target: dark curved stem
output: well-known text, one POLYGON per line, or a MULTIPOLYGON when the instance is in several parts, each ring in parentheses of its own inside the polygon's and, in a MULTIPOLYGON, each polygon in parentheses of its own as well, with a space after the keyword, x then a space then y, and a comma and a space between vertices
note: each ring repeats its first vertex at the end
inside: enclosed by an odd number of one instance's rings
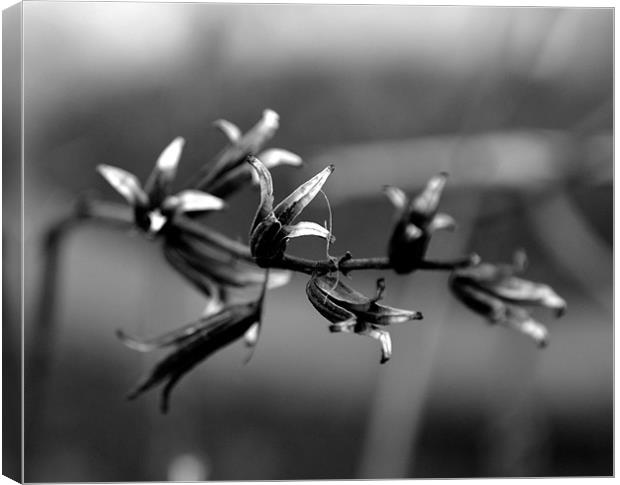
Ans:
MULTIPOLYGON (((344 273, 359 270, 392 270, 388 257, 359 258, 355 259, 347 252, 343 257, 320 260, 313 260, 285 254, 280 260, 270 261, 255 261, 248 246, 235 240, 184 215, 179 215, 174 218, 172 225, 176 228, 202 239, 206 242, 244 261, 255 263, 264 268, 271 268, 284 269, 307 274, 319 273, 333 271, 337 269, 344 273)), ((126 206, 95 200, 84 200, 79 204, 76 213, 68 219, 75 221, 81 219, 91 219, 113 224, 125 226, 132 225, 133 217, 130 210, 126 206)), ((463 258, 450 261, 421 261, 416 269, 423 270, 450 271, 455 269, 477 264, 480 259, 475 253, 463 258)))
POLYGON ((37 307, 34 324, 35 329, 30 348, 27 371, 29 376, 28 398, 26 402, 28 409, 28 427, 36 432, 41 427, 44 418, 46 402, 46 387, 49 381, 49 374, 57 332, 56 313, 60 273, 62 269, 62 252, 67 240, 74 229, 89 220, 103 221, 115 226, 130 227, 133 220, 131 212, 124 206, 100 202, 94 203, 86 199, 78 200, 73 212, 52 224, 44 233, 42 249, 44 257, 38 299, 39 303, 37 307))
MULTIPOLYGON (((339 260, 335 259, 321 260, 313 260, 286 255, 279 261, 274 262, 261 266, 290 270, 309 274, 333 271, 337 269, 345 274, 351 271, 358 270, 390 270, 392 267, 387 257, 366 258, 339 260)), ((477 264, 480 259, 475 253, 463 258, 451 261, 421 261, 416 269, 423 270, 428 270, 451 271, 455 269, 466 267, 477 264)))
POLYGON ((390 269, 391 267, 388 258, 370 258, 350 259, 337 263, 338 259, 316 260, 307 259, 294 256, 284 255, 282 259, 268 265, 274 267, 281 269, 286 269, 309 274, 333 271, 338 269, 345 274, 353 270, 372 269, 390 269))

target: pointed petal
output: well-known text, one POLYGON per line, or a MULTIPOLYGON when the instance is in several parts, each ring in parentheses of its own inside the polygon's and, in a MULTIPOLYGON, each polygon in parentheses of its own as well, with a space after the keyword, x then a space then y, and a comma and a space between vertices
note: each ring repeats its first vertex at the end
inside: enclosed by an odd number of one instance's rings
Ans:
POLYGON ((247 151, 249 153, 257 153, 266 141, 273 137, 279 126, 279 116, 275 111, 268 109, 264 110, 261 118, 257 124, 242 137, 241 143, 247 151))
POLYGON ((328 178, 334 170, 334 165, 330 165, 295 190, 274 208, 274 213, 277 219, 284 225, 290 224, 316 196, 328 178))
MULTIPOLYGON (((170 392, 180 378, 213 353, 242 337, 255 320, 256 305, 249 304, 231 306, 225 310, 227 317, 218 319, 216 323, 211 324, 180 341, 177 349, 159 361, 151 371, 128 393, 128 399, 133 399, 148 390, 167 380, 162 395, 162 411, 166 410, 170 392)), ((211 322, 215 322, 217 315, 206 319, 211 322)))
POLYGON ((540 347, 545 347, 548 343, 548 331, 546 327, 532 318, 526 310, 512 306, 509 309, 506 319, 499 322, 534 340, 540 347))
POLYGON ((225 208, 226 204, 222 199, 208 193, 196 190, 185 190, 175 195, 166 198, 163 204, 164 209, 173 209, 179 212, 198 212, 215 210, 219 210, 225 208))
POLYGON ((453 217, 447 214, 443 213, 437 213, 433 218, 430 223, 428 227, 428 232, 434 232, 438 230, 454 230, 456 227, 456 222, 453 217))
POLYGON ((384 186, 383 190, 388 198, 392 203, 399 213, 400 213, 406 209, 408 201, 408 198, 405 192, 401 189, 397 187, 391 186, 384 186))
POLYGON ((259 178, 260 190, 260 204, 251 227, 251 233, 260 222, 265 220, 273 211, 273 187, 271 175, 262 162, 255 157, 249 157, 248 161, 254 169, 259 178))
POLYGON ((265 296, 266 296, 269 279, 270 270, 266 269, 263 273, 263 282, 261 290, 257 300, 255 303, 256 310, 255 315, 254 322, 246 331, 244 335, 244 339, 247 346, 251 347, 251 351, 243 363, 247 364, 254 355, 254 351, 260 335, 262 324, 262 318, 265 296))
POLYGON ((235 144, 241 139, 242 133, 238 126, 231 122, 223 119, 219 119, 213 122, 213 126, 223 133, 228 139, 230 143, 235 144))
POLYGON ((404 323, 415 320, 423 320, 422 312, 406 310, 382 305, 375 304, 371 312, 359 314, 364 318, 366 318, 374 324, 384 326, 404 323))
POLYGON ((260 325, 257 321, 248 329, 244 335, 244 340, 247 346, 252 347, 256 345, 259 335, 260 325))
POLYGON ((412 202, 412 210, 424 216, 431 216, 437 209, 441 195, 445 186, 447 178, 447 173, 443 172, 431 178, 424 189, 412 202))
POLYGON ((380 363, 383 364, 390 360, 392 353, 392 346, 390 334, 386 331, 377 329, 368 325, 366 328, 364 328, 357 332, 359 335, 363 335, 375 339, 379 341, 381 345, 381 358, 380 363))
POLYGON ((115 190, 123 196, 131 206, 142 205, 146 205, 148 201, 147 197, 140 184, 137 178, 131 173, 119 168, 102 164, 97 166, 97 170, 115 190))
POLYGON ((162 151, 156 163, 156 167, 165 179, 172 180, 176 174, 177 168, 185 142, 184 137, 177 137, 162 151))
POLYGON ((515 277, 509 277, 489 287, 489 291, 493 292, 502 298, 516 303, 538 305, 546 307, 556 311, 559 316, 563 314, 566 308, 566 301, 559 296, 550 286, 515 277))
POLYGON ((248 354, 243 363, 245 365, 249 363, 253 356, 259 338, 261 327, 261 323, 262 322, 258 321, 249 328, 244 335, 244 341, 247 347, 250 349, 248 354))
POLYGON ((276 166, 283 165, 299 166, 303 163, 301 157, 296 154, 286 150, 274 148, 261 152, 258 157, 266 167, 270 169, 276 166))
POLYGON ((331 243, 335 242, 335 238, 325 227, 313 222, 300 222, 294 225, 286 226, 283 228, 286 234, 286 238, 293 238, 305 236, 317 236, 330 241, 331 243))
POLYGON ((145 190, 149 197, 152 206, 158 206, 163 200, 169 191, 170 185, 176 174, 177 168, 185 142, 184 138, 178 136, 164 149, 158 158, 156 164, 145 185, 145 190))

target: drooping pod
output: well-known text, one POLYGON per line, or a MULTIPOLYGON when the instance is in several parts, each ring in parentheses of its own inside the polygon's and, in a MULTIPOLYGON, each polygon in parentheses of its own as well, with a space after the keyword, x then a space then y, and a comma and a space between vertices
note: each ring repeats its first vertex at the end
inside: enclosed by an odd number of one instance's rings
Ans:
POLYGON ((388 247, 388 256, 392 267, 396 273, 403 274, 409 273, 417 269, 419 264, 424 259, 432 234, 436 231, 442 229, 452 229, 456 226, 454 219, 449 215, 437 212, 438 205, 447 179, 447 173, 441 173, 431 178, 421 193, 411 199, 399 188, 391 186, 384 187, 384 191, 397 210, 397 221, 391 235, 388 247))
POLYGON ((336 272, 320 275, 313 275, 306 285, 306 292, 310 302, 320 314, 331 322, 330 331, 336 333, 340 332, 353 333, 370 337, 379 341, 381 345, 381 363, 385 363, 391 358, 392 352, 391 338, 386 328, 393 324, 405 323, 414 320, 419 320, 423 318, 420 312, 400 309, 382 305, 377 303, 382 297, 385 287, 384 279, 377 280, 377 292, 375 296, 370 298, 358 292, 347 285, 342 281, 343 276, 336 272))
POLYGON ((170 393, 180 379, 197 365, 215 352, 244 337, 246 344, 253 347, 257 341, 261 323, 263 303, 268 279, 266 270, 262 290, 258 299, 252 302, 227 306, 212 314, 207 315, 196 321, 175 330, 150 339, 141 339, 129 336, 122 331, 117 331, 117 336, 129 347, 140 352, 147 352, 162 348, 173 347, 173 351, 157 363, 154 368, 128 393, 128 399, 133 399, 156 386, 164 384, 161 396, 160 407, 162 412, 168 412, 170 393))
POLYGON ((542 348, 548 344, 548 332, 545 326, 532 318, 526 307, 541 306, 554 310, 558 318, 565 312, 566 302, 550 286, 526 280, 514 275, 524 270, 526 263, 525 252, 519 251, 514 255, 513 264, 500 264, 482 263, 475 266, 455 270, 450 277, 450 288, 455 296, 470 309, 486 318, 491 323, 509 327, 531 338, 542 348))

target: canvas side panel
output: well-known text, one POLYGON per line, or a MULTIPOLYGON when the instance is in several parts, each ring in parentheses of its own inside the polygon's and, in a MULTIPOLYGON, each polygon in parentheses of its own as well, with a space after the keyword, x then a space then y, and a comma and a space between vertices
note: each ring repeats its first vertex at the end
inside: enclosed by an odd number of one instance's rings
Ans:
POLYGON ((22 396, 22 250, 22 145, 22 3, 19 3, 5 10, 2 15, 2 116, 3 123, 2 166, 2 300, 2 393, 3 401, 2 412, 3 422, 2 437, 2 474, 16 481, 22 481, 22 419, 23 415, 22 396))

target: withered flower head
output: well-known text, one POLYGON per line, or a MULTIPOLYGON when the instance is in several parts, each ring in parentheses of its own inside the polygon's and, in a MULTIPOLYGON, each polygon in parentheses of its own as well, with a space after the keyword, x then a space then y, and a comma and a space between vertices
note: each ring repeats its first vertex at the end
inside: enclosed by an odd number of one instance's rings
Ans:
POLYGON ((437 212, 440 199, 447 177, 447 173, 441 173, 430 179, 423 191, 415 197, 410 199, 401 189, 391 186, 385 186, 384 191, 397 210, 398 221, 393 231, 389 242, 388 253, 391 265, 397 273, 402 274, 409 273, 415 270, 424 257, 433 232, 440 229, 452 229, 456 226, 454 219, 449 215, 437 212))
POLYGON ((266 142, 273 137, 279 126, 279 116, 275 111, 267 109, 257 124, 244 134, 236 125, 229 121, 221 119, 214 122, 214 126, 222 132, 228 140, 228 145, 218 156, 213 166, 206 166, 204 175, 200 177, 197 187, 220 197, 226 197, 254 179, 253 170, 244 161, 248 155, 256 155, 269 169, 279 165, 300 166, 303 160, 297 155, 284 149, 276 148, 260 151, 266 142))
POLYGON ((273 190, 272 179, 269 171, 261 161, 255 157, 248 157, 248 161, 256 171, 260 186, 260 204, 251 227, 250 236, 250 246, 252 255, 259 264, 279 259, 284 253, 289 239, 302 236, 316 236, 331 240, 335 239, 326 228, 312 222, 302 222, 292 225, 293 222, 318 193, 334 169, 332 164, 300 186, 274 208, 273 203, 273 190))
POLYGON ((476 266, 455 270, 450 279, 450 287, 455 296, 468 307, 486 318, 490 323, 505 325, 531 338, 541 347, 545 346, 548 342, 548 332, 545 326, 533 319, 526 308, 532 306, 542 306, 555 310, 556 316, 561 316, 566 308, 566 302, 548 285, 533 282, 514 276, 514 274, 523 271, 526 265, 526 257, 524 251, 517 251, 514 256, 512 264, 498 264, 482 263, 476 266))
POLYGON ((117 331, 117 335, 128 347, 141 352, 147 352, 167 347, 174 347, 173 351, 157 363, 153 369, 128 393, 128 398, 133 399, 148 390, 165 382, 161 395, 160 408, 163 413, 167 412, 169 403, 170 393, 180 378, 213 353, 244 337, 247 345, 252 347, 257 343, 260 327, 263 302, 266 288, 265 284, 258 300, 254 302, 232 305, 222 308, 216 313, 205 316, 198 320, 173 331, 151 339, 143 340, 126 335, 122 330, 117 331))
POLYGON ((175 195, 170 195, 170 186, 176 174, 177 167, 184 144, 184 138, 178 137, 161 153, 151 174, 143 188, 136 176, 122 169, 108 165, 98 165, 97 170, 116 191, 120 193, 133 208, 136 226, 152 235, 157 234, 171 217, 179 213, 192 212, 202 212, 222 209, 225 203, 216 196, 197 190, 185 190, 175 195))
POLYGON ((377 293, 373 298, 369 298, 344 284, 338 272, 321 275, 314 275, 307 283, 306 292, 310 301, 317 311, 332 323, 329 327, 331 332, 343 332, 354 333, 367 336, 377 340, 381 343, 381 363, 387 362, 392 354, 391 336, 385 328, 393 324, 403 323, 413 320, 419 320, 423 318, 420 312, 400 309, 382 305, 377 303, 382 297, 385 288, 384 279, 377 280, 377 293))

